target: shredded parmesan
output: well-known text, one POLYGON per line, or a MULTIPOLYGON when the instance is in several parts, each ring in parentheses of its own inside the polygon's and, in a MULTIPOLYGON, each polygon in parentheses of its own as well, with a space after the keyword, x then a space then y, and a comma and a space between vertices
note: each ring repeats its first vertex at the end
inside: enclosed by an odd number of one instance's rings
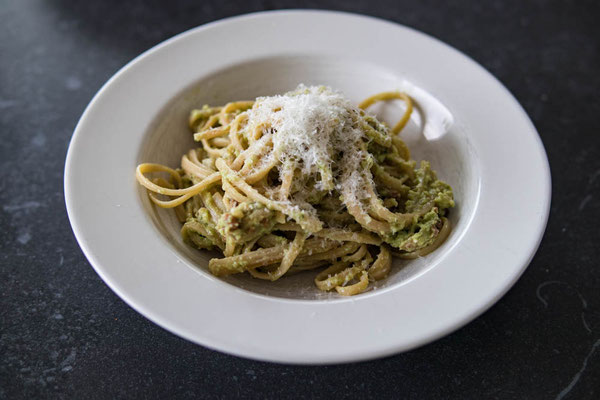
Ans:
MULTIPOLYGON (((262 129, 263 135, 272 135, 273 145, 273 153, 277 155, 282 164, 291 163, 301 172, 302 177, 293 183, 297 185, 307 183, 308 179, 313 178, 312 190, 325 191, 350 186, 359 199, 364 198, 361 193, 364 170, 360 163, 367 158, 367 152, 362 149, 362 145, 367 139, 361 126, 361 111, 340 93, 328 87, 299 85, 296 90, 282 95, 258 98, 253 108, 248 111, 248 122, 251 129, 262 129), (326 171, 331 171, 331 182, 326 181, 326 171)), ((313 193, 308 193, 304 190, 296 190, 302 199, 313 193)))

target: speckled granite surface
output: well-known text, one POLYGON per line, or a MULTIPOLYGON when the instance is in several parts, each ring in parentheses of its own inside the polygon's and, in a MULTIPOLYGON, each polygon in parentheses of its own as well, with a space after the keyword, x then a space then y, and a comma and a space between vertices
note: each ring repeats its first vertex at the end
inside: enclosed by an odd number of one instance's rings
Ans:
POLYGON ((73 237, 64 206, 62 176, 68 142, 80 114, 99 87, 126 62, 153 45, 181 31, 215 19, 262 9, 301 7, 340 9, 338 2, 215 1, 123 2, 114 0, 99 2, 11 0, 0 2, 0 166, 0 398, 268 398, 299 397, 444 399, 448 398, 489 399, 541 398, 600 399, 600 260, 598 224, 600 217, 600 38, 600 5, 597 1, 457 2, 433 1, 346 1, 343 9, 390 19, 429 33, 468 54, 492 72, 512 91, 536 124, 547 150, 553 174, 552 211, 546 235, 532 264, 510 292, 480 318, 451 335, 415 351, 372 362, 328 367, 293 367, 251 361, 220 354, 185 341, 152 324, 115 296, 90 267, 73 237))

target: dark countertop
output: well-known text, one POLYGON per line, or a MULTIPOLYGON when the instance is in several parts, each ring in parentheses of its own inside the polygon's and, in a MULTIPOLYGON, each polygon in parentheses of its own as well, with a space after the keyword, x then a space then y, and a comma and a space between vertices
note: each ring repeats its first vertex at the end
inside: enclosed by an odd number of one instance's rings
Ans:
POLYGON ((487 2, 405 1, 371 2, 363 0, 346 1, 344 9, 394 20, 432 35, 468 54, 497 76, 514 94, 532 118, 544 142, 552 168, 553 192, 551 215, 542 245, 527 271, 506 296, 481 317, 451 335, 419 349, 377 361, 326 367, 295 367, 256 362, 221 354, 185 341, 151 323, 120 300, 98 277, 77 246, 67 218, 63 195, 63 169, 68 143, 80 114, 100 86, 125 63, 148 48, 173 35, 206 22, 238 14, 265 9, 299 7, 339 9, 336 1, 298 3, 271 1, 220 2, 210 1, 132 1, 74 2, 63 0, 0 2, 0 162, 3 174, 0 185, 0 398, 154 398, 285 397, 385 397, 427 399, 463 398, 488 399, 541 398, 600 399, 600 275, 597 225, 600 218, 600 22, 599 1, 499 1, 487 2))

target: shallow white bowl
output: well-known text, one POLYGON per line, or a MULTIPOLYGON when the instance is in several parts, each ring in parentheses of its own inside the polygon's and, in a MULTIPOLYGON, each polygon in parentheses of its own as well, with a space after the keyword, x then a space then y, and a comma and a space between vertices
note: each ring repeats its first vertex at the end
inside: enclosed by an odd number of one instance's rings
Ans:
MULTIPOLYGON (((331 363, 368 359, 414 348, 455 330, 486 310, 512 286, 531 260, 542 237, 549 211, 550 175, 546 155, 534 127, 515 99, 496 79, 469 58, 435 39, 400 25, 358 15, 319 11, 287 11, 252 14, 212 23, 174 37, 136 58, 107 82, 88 106, 73 135, 66 161, 65 194, 69 218, 82 249, 102 279, 131 306, 157 324, 189 340, 228 353, 263 360, 293 363, 331 363), (286 92, 301 83, 330 85, 357 102, 373 93, 401 88, 407 80, 437 97, 454 116, 454 124, 444 137, 429 141, 419 134, 415 118, 404 135, 416 159, 429 159, 440 176, 454 187, 457 205, 450 215, 454 228, 447 242, 431 255, 409 262, 397 262, 389 278, 367 293, 347 299, 315 290, 310 272, 270 283, 239 275, 223 280, 211 276, 206 267, 210 254, 183 245, 179 233, 180 226, 171 212, 154 208, 134 178, 134 167, 141 162, 156 162, 178 167, 181 154, 195 145, 185 123, 190 109, 206 104, 220 105, 228 101, 286 92)), ((382 118, 392 123, 402 110, 396 104, 373 109, 382 118)))

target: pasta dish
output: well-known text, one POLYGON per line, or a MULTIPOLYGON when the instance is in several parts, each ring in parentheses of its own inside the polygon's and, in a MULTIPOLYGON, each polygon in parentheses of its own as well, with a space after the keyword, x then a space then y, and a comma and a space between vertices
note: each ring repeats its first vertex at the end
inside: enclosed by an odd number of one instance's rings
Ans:
POLYGON ((218 276, 247 272, 255 278, 274 281, 286 275, 320 268, 314 279, 316 286, 323 291, 335 290, 342 295, 352 295, 366 291, 371 281, 385 279, 391 268, 393 255, 403 258, 416 258, 432 252, 445 240, 451 229, 446 213, 454 204, 452 188, 437 178, 428 161, 415 162, 399 134, 410 119, 413 108, 412 98, 401 92, 387 92, 371 96, 356 107, 340 93, 328 87, 302 85, 287 94, 258 98, 254 101, 235 101, 219 107, 204 106, 190 112, 189 125, 199 146, 182 155, 180 168, 175 169, 159 164, 146 163, 138 165, 135 178, 148 190, 149 198, 159 207, 172 208, 182 223, 181 235, 185 242, 199 249, 219 249, 225 257, 211 259, 208 266, 211 273, 218 276), (405 102, 405 114, 392 128, 366 111, 374 102, 396 100, 405 102))

